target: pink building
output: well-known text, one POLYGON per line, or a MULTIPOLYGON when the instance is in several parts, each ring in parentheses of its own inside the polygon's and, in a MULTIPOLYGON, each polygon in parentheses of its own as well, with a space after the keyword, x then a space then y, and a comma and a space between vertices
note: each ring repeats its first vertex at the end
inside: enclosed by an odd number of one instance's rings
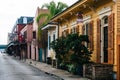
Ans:
POLYGON ((44 61, 45 60, 44 51, 42 46, 41 41, 38 40, 38 30, 40 29, 38 29, 40 25, 44 22, 44 18, 40 19, 39 23, 38 21, 37 23, 37 18, 40 14, 47 13, 48 13, 48 10, 46 9, 41 9, 38 7, 36 11, 36 12, 33 23, 33 38, 31 44, 31 58, 34 60, 40 61, 44 61))
POLYGON ((33 22, 29 23, 19 32, 23 35, 24 43, 24 48, 21 48, 21 55, 24 59, 25 58, 31 59, 31 45, 32 39, 32 35, 33 23, 32 25, 33 22))

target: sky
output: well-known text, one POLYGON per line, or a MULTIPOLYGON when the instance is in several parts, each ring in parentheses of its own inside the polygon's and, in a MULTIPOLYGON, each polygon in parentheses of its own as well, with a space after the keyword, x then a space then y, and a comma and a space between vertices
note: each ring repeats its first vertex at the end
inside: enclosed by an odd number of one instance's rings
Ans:
POLYGON ((0 44, 7 44, 7 41, 8 33, 10 33, 17 19, 21 16, 27 16, 34 17, 35 15, 35 14, 37 7, 41 7, 44 3, 49 3, 51 1, 57 2, 56 3, 60 1, 67 4, 69 6, 75 3, 77 0, 71 0, 73 1, 67 0, 2 0, 0 3, 0 44))

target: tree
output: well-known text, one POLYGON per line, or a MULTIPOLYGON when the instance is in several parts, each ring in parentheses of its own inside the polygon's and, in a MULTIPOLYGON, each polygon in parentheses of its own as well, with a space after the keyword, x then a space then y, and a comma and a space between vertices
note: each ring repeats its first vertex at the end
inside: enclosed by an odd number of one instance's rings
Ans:
POLYGON ((45 3, 41 8, 41 9, 45 8, 48 9, 49 13, 45 13, 38 15, 37 19, 36 20, 38 24, 39 22, 39 20, 43 18, 45 18, 45 21, 41 24, 37 26, 39 26, 38 29, 38 41, 42 40, 41 39, 42 33, 41 27, 42 27, 48 23, 52 17, 59 13, 60 12, 61 12, 66 8, 68 7, 67 4, 60 2, 59 1, 56 6, 56 3, 53 1, 49 2, 51 3, 45 3))
MULTIPOLYGON (((56 41, 52 41, 51 46, 56 53, 56 58, 59 58, 57 57, 61 55, 64 56, 64 59, 65 57, 64 55, 66 54, 69 54, 69 52, 72 52, 70 59, 70 63, 75 64, 73 65, 88 63, 90 60, 91 55, 91 51, 89 51, 89 49, 85 46, 86 45, 84 44, 89 42, 88 36, 86 35, 80 35, 77 33, 73 34, 69 34, 68 36, 64 37, 59 37, 61 38, 54 40, 56 41)), ((68 57, 67 55, 66 58, 67 57, 68 57)))
POLYGON ((59 38, 53 41, 52 40, 51 46, 53 50, 57 53, 56 55, 57 61, 58 59, 58 64, 64 62, 66 60, 64 58, 66 54, 67 52, 68 54, 68 50, 66 49, 67 45, 65 43, 65 39, 66 41, 65 36, 64 38, 63 36, 59 38))
MULTIPOLYGON (((43 17, 47 17, 45 22, 47 22, 54 16, 65 9, 66 8, 68 7, 67 4, 60 2, 59 1, 56 6, 56 3, 53 1, 52 0, 49 4, 47 3, 44 4, 41 8, 43 9, 44 8, 48 9, 49 13, 41 14, 37 17, 37 22, 39 22, 39 20, 43 17)), ((44 22, 43 24, 45 24, 44 22)))

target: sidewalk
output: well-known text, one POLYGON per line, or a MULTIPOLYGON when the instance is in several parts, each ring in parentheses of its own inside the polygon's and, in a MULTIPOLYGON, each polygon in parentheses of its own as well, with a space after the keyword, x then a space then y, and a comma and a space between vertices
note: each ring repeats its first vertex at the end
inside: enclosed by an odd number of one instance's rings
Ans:
POLYGON ((28 59, 25 61, 26 63, 33 66, 41 70, 42 71, 43 71, 47 74, 56 76, 57 77, 61 79, 59 80, 91 80, 89 79, 80 77, 80 76, 70 74, 69 72, 62 70, 54 68, 52 66, 45 63, 43 63, 35 61, 28 59))

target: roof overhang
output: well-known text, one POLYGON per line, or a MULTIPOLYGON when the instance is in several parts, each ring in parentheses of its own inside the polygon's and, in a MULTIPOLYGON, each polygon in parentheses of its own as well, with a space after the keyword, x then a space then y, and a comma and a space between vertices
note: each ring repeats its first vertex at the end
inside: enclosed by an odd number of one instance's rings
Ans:
POLYGON ((70 17, 71 15, 75 15, 76 17, 77 12, 83 10, 84 6, 83 4, 84 4, 89 0, 80 0, 78 1, 63 11, 54 16, 51 20, 51 21, 55 21, 55 22, 59 21, 63 21, 63 18, 66 19, 70 17))
POLYGON ((47 25, 40 29, 44 30, 47 29, 48 30, 54 28, 55 28, 59 25, 58 24, 48 23, 47 25))
POLYGON ((87 11, 91 11, 96 12, 96 8, 104 4, 105 3, 110 2, 108 1, 113 1, 111 0, 80 0, 78 1, 63 11, 54 16, 51 20, 51 22, 62 22, 66 21, 66 20, 71 18, 71 16, 75 16, 77 18, 76 14, 79 12, 82 12, 83 14, 89 12, 87 11))

